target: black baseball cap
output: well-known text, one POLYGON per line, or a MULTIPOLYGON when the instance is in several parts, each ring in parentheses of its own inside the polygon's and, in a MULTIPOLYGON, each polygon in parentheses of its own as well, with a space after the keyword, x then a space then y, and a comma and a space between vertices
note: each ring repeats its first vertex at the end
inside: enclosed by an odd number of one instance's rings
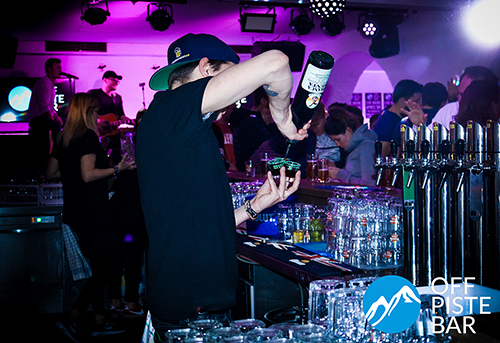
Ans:
POLYGON ((114 78, 120 80, 122 80, 123 77, 121 75, 117 75, 114 71, 108 70, 103 74, 102 79, 109 78, 114 78))
POLYGON ((172 71, 181 66, 194 61, 198 61, 205 57, 212 60, 219 60, 231 62, 238 64, 239 58, 232 48, 215 36, 207 34, 194 34, 190 33, 174 41, 169 47, 167 56, 168 62, 168 66, 163 67, 153 74, 149 81, 149 85, 152 90, 168 90, 168 80, 172 71))

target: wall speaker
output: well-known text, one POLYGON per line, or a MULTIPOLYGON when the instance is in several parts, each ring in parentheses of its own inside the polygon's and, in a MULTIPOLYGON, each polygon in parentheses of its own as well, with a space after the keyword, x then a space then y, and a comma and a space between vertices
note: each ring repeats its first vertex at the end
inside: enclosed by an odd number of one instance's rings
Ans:
POLYGON ((10 36, 4 35, 0 35, 0 49, 2 50, 2 54, 0 54, 0 68, 6 68, 13 69, 17 53, 18 43, 18 38, 10 36))
POLYGON ((279 42, 257 42, 253 44, 252 51, 252 57, 260 54, 266 51, 275 49, 276 50, 280 50, 288 56, 289 60, 290 67, 292 72, 300 72, 303 66, 305 51, 305 45, 299 42, 277 41, 279 42))
POLYGON ((384 58, 394 56, 400 53, 400 49, 398 28, 395 26, 387 26, 389 27, 384 27, 378 36, 372 39, 372 43, 369 48, 369 52, 372 57, 377 58, 384 58))

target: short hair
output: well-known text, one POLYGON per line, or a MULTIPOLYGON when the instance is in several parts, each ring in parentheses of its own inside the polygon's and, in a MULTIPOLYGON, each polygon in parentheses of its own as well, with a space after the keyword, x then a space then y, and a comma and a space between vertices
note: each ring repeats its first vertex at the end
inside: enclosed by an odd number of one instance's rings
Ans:
POLYGON ((489 80, 496 84, 498 84, 499 79, 498 78, 491 69, 488 68, 483 66, 470 66, 464 69, 464 71, 460 77, 460 82, 466 76, 467 76, 472 80, 489 80))
MULTIPOLYGON (((199 59, 198 61, 194 61, 187 63, 184 65, 180 66, 172 71, 169 77, 168 81, 168 85, 169 89, 172 89, 173 84, 177 82, 183 84, 189 81, 192 71, 199 65, 199 59)), ((219 70, 221 66, 228 61, 216 60, 209 60, 208 62, 215 71, 219 70)))
POLYGON ((443 102, 445 102, 448 98, 448 92, 446 87, 442 83, 436 82, 429 82, 423 87, 422 92, 422 106, 429 106, 433 108, 439 108, 443 102))
POLYGON ((56 63, 61 63, 61 60, 58 58, 50 58, 46 60, 44 67, 46 73, 48 73, 48 69, 54 67, 52 66, 56 63))
POLYGON ((406 100, 410 99, 413 95, 417 93, 422 93, 423 85, 416 82, 412 80, 405 79, 398 82, 395 87, 393 93, 393 102, 396 103, 402 98, 406 100))
POLYGON ((269 100, 269 97, 267 92, 263 86, 261 86, 255 90, 253 94, 254 106, 259 106, 261 103, 263 99, 269 100))
POLYGON ((329 115, 325 124, 325 130, 326 134, 331 135, 335 135, 344 134, 349 127, 353 132, 357 130, 361 125, 358 118, 354 115, 346 110, 345 109, 337 108, 329 111, 329 115))

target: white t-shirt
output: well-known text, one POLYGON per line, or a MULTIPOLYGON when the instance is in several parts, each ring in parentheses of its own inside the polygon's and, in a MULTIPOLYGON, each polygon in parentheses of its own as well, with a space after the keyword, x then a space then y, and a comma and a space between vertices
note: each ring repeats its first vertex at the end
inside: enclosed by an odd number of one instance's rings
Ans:
POLYGON ((455 102, 449 103, 444 106, 438 111, 433 119, 431 124, 429 126, 431 129, 434 122, 438 122, 449 130, 449 123, 454 120, 453 117, 457 115, 459 110, 459 101, 455 102))

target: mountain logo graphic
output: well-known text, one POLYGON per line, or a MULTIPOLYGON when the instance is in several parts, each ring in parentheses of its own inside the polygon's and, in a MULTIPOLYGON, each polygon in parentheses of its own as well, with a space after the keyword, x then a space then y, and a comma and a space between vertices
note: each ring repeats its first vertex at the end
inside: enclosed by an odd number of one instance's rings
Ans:
POLYGON ((363 311, 367 319, 372 326, 380 331, 388 333, 396 333, 404 331, 412 325, 419 315, 421 303, 420 297, 418 292, 414 285, 404 278, 399 276, 392 275, 379 278, 368 287, 363 298, 363 311))
POLYGON ((9 105, 15 110, 21 112, 28 110, 29 106, 30 100, 32 93, 30 89, 24 86, 17 86, 10 91, 8 97, 9 105))

